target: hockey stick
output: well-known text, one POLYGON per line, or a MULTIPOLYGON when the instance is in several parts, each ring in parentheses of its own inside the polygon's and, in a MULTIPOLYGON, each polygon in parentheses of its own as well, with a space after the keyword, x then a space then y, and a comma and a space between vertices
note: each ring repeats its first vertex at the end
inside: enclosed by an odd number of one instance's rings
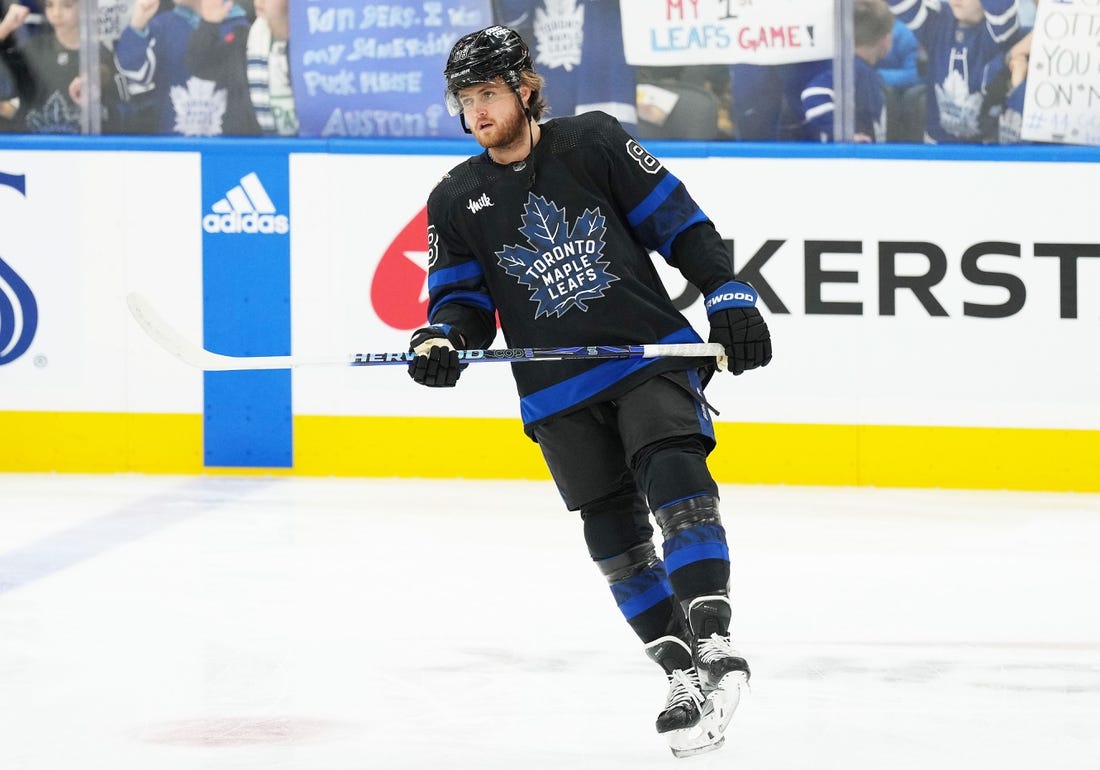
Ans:
MULTIPOLYGON (((394 352, 359 353, 325 357, 281 356, 238 356, 218 354, 205 349, 185 337, 167 323, 153 308, 147 299, 135 291, 126 297, 132 315, 145 332, 164 349, 188 365, 207 371, 257 370, 282 369, 315 366, 354 366, 407 365, 416 355, 410 351, 394 352)), ((553 360, 679 357, 713 357, 724 354, 724 348, 718 343, 687 343, 683 344, 654 344, 611 346, 588 346, 545 348, 476 349, 457 351, 461 360, 469 363, 543 361, 553 360)))

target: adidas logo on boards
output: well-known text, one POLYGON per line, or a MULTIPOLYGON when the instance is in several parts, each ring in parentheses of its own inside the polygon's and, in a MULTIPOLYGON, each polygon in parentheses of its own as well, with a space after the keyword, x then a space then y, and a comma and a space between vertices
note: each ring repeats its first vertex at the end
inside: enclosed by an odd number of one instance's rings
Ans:
POLYGON ((273 203, 254 171, 241 178, 240 183, 229 190, 224 197, 213 204, 211 208, 212 212, 204 216, 202 221, 203 229, 209 233, 239 233, 284 234, 289 233, 289 221, 288 216, 277 214, 273 203))

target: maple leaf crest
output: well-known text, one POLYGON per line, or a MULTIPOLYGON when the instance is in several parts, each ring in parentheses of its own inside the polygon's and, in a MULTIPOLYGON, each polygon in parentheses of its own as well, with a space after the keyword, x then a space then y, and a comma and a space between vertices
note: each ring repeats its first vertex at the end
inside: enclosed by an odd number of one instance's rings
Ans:
POLYGON ((176 117, 174 129, 177 133, 188 136, 213 136, 222 134, 222 122, 227 106, 227 90, 219 89, 214 81, 191 77, 184 86, 171 86, 170 95, 176 117))
POLYGON ((584 26, 584 5, 578 6, 577 0, 545 0, 545 10, 536 7, 533 28, 537 51, 536 62, 549 68, 563 68, 566 72, 581 64, 584 26))
POLYGON ((590 301, 602 297, 610 284, 619 278, 606 270, 608 262, 603 258, 605 218, 598 209, 585 211, 570 228, 564 209, 540 196, 530 192, 519 232, 525 236, 531 248, 521 245, 506 246, 494 255, 505 272, 530 289, 532 301, 537 303, 535 318, 553 315, 560 317, 574 306, 586 312, 590 301))
POLYGON ((952 70, 942 83, 935 86, 935 93, 942 128, 956 137, 965 138, 977 136, 980 132, 979 121, 983 97, 982 91, 971 93, 969 85, 964 74, 956 70, 952 70))
POLYGON ((29 110, 26 117, 27 126, 29 131, 35 133, 70 134, 81 134, 81 109, 58 91, 54 91, 40 108, 29 110))

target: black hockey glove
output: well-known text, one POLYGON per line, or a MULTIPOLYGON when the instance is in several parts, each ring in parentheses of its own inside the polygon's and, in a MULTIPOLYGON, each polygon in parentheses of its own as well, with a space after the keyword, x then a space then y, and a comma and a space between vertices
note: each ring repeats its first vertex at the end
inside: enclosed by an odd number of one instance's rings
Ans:
POLYGON ((727 356, 718 356, 718 367, 722 370, 728 368, 736 376, 746 370, 768 365, 772 357, 770 333, 766 323, 756 307, 757 293, 747 284, 731 280, 706 297, 705 304, 711 327, 709 341, 723 344, 727 356))
POLYGON ((458 331, 448 325, 437 325, 420 328, 413 333, 410 342, 410 351, 417 355, 410 363, 408 369, 410 377, 420 384, 431 387, 454 387, 462 371, 468 364, 461 364, 456 348, 462 349, 465 343, 458 331))

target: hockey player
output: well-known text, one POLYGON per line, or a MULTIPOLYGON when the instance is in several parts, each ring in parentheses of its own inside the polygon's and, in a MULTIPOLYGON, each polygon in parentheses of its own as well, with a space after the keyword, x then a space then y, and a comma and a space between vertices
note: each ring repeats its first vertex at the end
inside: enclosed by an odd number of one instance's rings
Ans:
POLYGON ((546 110, 541 77, 535 73, 526 43, 513 29, 496 25, 463 37, 452 47, 444 73, 448 106, 485 150, 453 168, 428 196, 429 325, 412 334, 410 376, 429 387, 454 387, 463 369, 455 349, 487 347, 496 335, 495 313, 509 346, 702 342, 687 320, 675 309, 651 261, 656 250, 705 294, 711 340, 726 347, 722 360, 677 358, 565 361, 513 366, 525 431, 538 445, 568 509, 579 511, 589 553, 607 579, 618 608, 667 676, 669 697, 655 724, 678 757, 718 748, 750 668, 730 642, 729 554, 718 506, 718 490, 706 462, 716 443, 703 388, 718 364, 737 374, 770 363, 772 342, 751 286, 737 282, 720 236, 680 182, 606 113, 596 112, 539 122, 546 110), (663 559, 655 553, 651 513, 662 531, 663 559))

